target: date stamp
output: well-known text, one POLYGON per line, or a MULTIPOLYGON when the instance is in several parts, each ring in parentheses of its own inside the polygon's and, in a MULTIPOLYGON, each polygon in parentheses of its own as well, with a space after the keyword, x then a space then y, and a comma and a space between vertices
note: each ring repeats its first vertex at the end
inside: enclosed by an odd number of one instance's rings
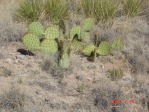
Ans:
POLYGON ((135 104, 135 101, 133 100, 123 100, 115 99, 117 100, 112 100, 111 103, 117 105, 122 103, 127 104, 135 104))

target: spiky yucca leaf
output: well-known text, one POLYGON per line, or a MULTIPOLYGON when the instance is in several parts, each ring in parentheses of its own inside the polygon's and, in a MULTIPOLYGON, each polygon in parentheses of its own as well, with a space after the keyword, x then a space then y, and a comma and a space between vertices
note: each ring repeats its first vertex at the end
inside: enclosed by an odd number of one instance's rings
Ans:
POLYGON ((105 41, 102 41, 98 47, 96 51, 98 53, 96 54, 104 55, 108 55, 110 53, 111 49, 111 47, 109 43, 105 41))
POLYGON ((46 38, 50 39, 54 39, 59 37, 60 33, 58 29, 54 27, 48 27, 45 32, 46 33, 44 33, 46 38))
POLYGON ((63 53, 61 58, 59 62, 59 65, 60 67, 65 69, 69 67, 70 63, 70 59, 68 54, 66 52, 64 53, 63 53))
POLYGON ((112 44, 112 48, 118 50, 122 49, 123 45, 124 45, 123 40, 122 38, 117 38, 116 40, 115 38, 112 44))
POLYGON ((58 52, 58 46, 55 40, 47 39, 46 39, 42 41, 41 44, 40 50, 46 53, 56 54, 54 53, 58 52))
POLYGON ((90 56, 93 51, 94 51, 96 47, 92 44, 88 44, 90 45, 85 46, 83 50, 82 49, 82 53, 88 56, 90 56))
POLYGON ((38 50, 40 45, 40 42, 36 35, 32 34, 26 34, 23 38, 23 43, 25 47, 29 50, 38 50))
POLYGON ((84 21, 82 25, 82 31, 88 31, 86 32, 90 31, 93 27, 94 23, 94 19, 92 18, 88 18, 85 20, 84 21))
POLYGON ((75 26, 71 29, 70 34, 71 41, 73 39, 76 34, 78 37, 78 39, 80 39, 81 27, 79 26, 75 26))
POLYGON ((41 36, 44 32, 44 28, 40 22, 33 22, 29 25, 28 30, 28 32, 34 34, 38 36, 41 36))

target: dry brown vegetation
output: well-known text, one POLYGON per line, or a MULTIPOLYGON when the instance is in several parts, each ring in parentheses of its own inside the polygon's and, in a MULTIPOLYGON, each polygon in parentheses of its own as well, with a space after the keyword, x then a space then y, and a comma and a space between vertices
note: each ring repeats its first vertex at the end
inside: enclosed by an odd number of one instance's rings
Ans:
MULTIPOLYGON (((62 70, 53 66, 50 62, 52 57, 47 56, 38 52, 34 52, 35 56, 24 55, 16 51, 21 48, 25 49, 20 40, 27 30, 27 24, 16 21, 12 13, 13 9, 18 6, 18 0, 0 0, 0 112, 149 112, 149 6, 141 16, 131 18, 123 17, 114 20, 112 24, 106 26, 100 23, 94 27, 93 32, 96 31, 101 38, 111 41, 114 37, 121 36, 125 41, 124 49, 120 53, 114 52, 108 56, 99 56, 94 63, 87 60, 87 58, 78 53, 72 54, 72 59, 70 68, 66 70, 62 70), (127 100, 134 100, 135 104, 126 104, 123 102, 117 105, 110 102, 117 99, 122 101, 127 100), (119 74, 114 74, 116 73, 111 71, 120 69, 124 72, 119 72, 119 74)), ((72 20, 72 25, 84 18, 77 15, 72 20)))

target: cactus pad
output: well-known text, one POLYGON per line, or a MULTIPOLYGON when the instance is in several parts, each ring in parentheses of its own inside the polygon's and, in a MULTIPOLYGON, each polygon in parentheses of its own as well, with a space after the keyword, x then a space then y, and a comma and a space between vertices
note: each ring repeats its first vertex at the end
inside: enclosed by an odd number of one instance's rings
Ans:
POLYGON ((38 36, 41 36, 44 32, 44 28, 40 22, 33 22, 29 25, 28 32, 34 34, 38 36))
POLYGON ((90 42, 90 33, 88 32, 82 31, 81 33, 81 37, 82 41, 86 42, 90 42))
POLYGON ((104 55, 108 55, 110 53, 111 49, 111 47, 109 43, 105 41, 102 41, 96 51, 98 53, 96 54, 104 55))
POLYGON ((38 50, 39 48, 40 42, 36 35, 32 34, 26 34, 23 38, 23 43, 25 47, 29 50, 38 50))
POLYGON ((46 53, 56 54, 54 53, 58 52, 58 46, 55 40, 46 39, 44 40, 43 41, 41 44, 40 50, 46 53))
POLYGON ((90 44, 86 46, 82 51, 82 53, 83 53, 88 56, 90 56, 93 51, 94 51, 96 47, 92 44, 90 44))
POLYGON ((48 27, 45 32, 46 33, 44 33, 46 38, 50 39, 54 39, 59 37, 60 33, 58 29, 54 27, 48 27))
POLYGON ((118 38, 114 40, 112 44, 112 48, 118 50, 122 49, 122 48, 124 44, 122 39, 120 38, 118 38))
POLYGON ((76 35, 78 35, 78 39, 80 39, 81 27, 79 26, 75 26, 71 29, 70 33, 70 37, 72 41, 74 37, 76 35))
POLYGON ((92 18, 88 18, 83 22, 82 27, 82 31, 87 31, 87 32, 91 30, 93 27, 94 23, 94 19, 92 18))
POLYGON ((72 49, 76 50, 74 51, 79 51, 83 49, 84 46, 83 43, 76 40, 73 40, 72 45, 72 49))
POLYGON ((59 65, 60 67, 65 69, 69 67, 70 63, 70 59, 67 53, 63 53, 65 54, 62 54, 62 56, 59 62, 59 65))

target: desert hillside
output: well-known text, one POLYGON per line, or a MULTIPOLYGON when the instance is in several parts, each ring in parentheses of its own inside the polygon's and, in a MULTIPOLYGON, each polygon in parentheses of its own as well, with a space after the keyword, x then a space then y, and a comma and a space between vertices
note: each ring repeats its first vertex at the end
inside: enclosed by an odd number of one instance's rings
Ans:
MULTIPOLYGON (((68 2, 68 13, 66 17, 63 8, 57 8, 57 10, 48 8, 48 4, 44 6, 45 0, 29 0, 34 2, 38 1, 37 10, 32 12, 32 11, 29 7, 23 8, 22 1, 18 0, 0 0, 0 112, 149 112, 149 1, 144 0, 140 6, 132 3, 129 9, 129 4, 125 5, 125 1, 142 1, 140 0, 120 0, 117 13, 113 11, 109 1, 109 7, 101 7, 94 12, 99 11, 98 15, 95 13, 89 13, 93 11, 92 9, 92 0, 61 0, 68 2), (63 48, 70 46, 63 43, 62 47, 57 48, 57 51, 54 55, 49 53, 44 53, 39 50, 30 50, 29 48, 34 46, 34 44, 28 47, 24 40, 29 31, 29 26, 32 22, 37 21, 41 23, 45 29, 51 26, 59 27, 56 22, 60 19, 63 19, 65 23, 66 34, 71 31, 72 27, 78 25, 82 25, 86 18, 94 18, 95 22, 92 28, 88 31, 83 31, 90 35, 91 40, 85 40, 81 35, 82 40, 80 40, 78 35, 78 39, 82 46, 83 45, 93 44, 93 38, 95 33, 98 40, 112 43, 114 39, 119 38, 123 40, 123 47, 119 50, 113 50, 105 54, 96 52, 97 44, 95 40, 95 51, 89 52, 89 56, 86 56, 85 49, 83 53, 77 50, 71 50, 69 57, 70 61, 69 66, 67 66, 67 60, 65 60, 61 68, 58 63, 62 62, 61 49, 64 52, 63 48), (144 7, 135 13, 132 10, 139 7, 144 7), (36 15, 39 4, 41 10, 40 13, 36 15), (55 12, 59 10, 58 14, 55 12), (56 17, 52 15, 58 15, 56 17), (131 13, 126 13, 130 11, 131 13)), ((40 46, 46 39, 42 40, 40 40, 40 46)), ((58 7, 62 7, 61 3, 58 7)), ((104 50, 108 49, 106 46, 104 50)), ((56 8, 59 5, 55 5, 56 8)), ((75 45, 79 46, 80 44, 75 45)))

